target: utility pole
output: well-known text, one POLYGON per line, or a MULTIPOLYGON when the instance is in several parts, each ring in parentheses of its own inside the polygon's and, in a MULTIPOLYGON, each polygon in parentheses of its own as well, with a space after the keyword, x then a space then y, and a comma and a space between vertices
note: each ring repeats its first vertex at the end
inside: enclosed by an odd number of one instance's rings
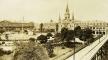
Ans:
POLYGON ((101 34, 100 29, 99 27, 99 44, 100 42, 101 34))
MULTIPOLYGON (((74 51, 73 60, 75 60, 75 31, 74 34, 74 51)), ((71 14, 74 16, 72 16, 73 22, 73 31, 75 27, 74 15, 75 14, 71 14)), ((74 13, 74 12, 73 11, 73 13, 74 13)))

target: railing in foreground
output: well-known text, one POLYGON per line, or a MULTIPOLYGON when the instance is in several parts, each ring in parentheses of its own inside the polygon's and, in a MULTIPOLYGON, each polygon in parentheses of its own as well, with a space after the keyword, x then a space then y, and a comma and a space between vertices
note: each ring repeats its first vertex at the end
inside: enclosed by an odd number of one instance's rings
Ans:
POLYGON ((105 34, 104 36, 94 42, 90 45, 86 47, 80 51, 68 58, 65 60, 101 60, 99 59, 94 59, 94 55, 95 57, 97 53, 100 52, 101 49, 103 45, 107 42, 108 38, 107 34, 106 36, 105 34))

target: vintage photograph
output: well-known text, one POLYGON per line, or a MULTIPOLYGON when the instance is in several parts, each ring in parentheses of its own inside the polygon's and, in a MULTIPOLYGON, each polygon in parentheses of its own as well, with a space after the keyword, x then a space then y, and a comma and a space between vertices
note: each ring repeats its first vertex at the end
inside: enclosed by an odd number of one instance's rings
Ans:
POLYGON ((108 0, 0 0, 0 60, 108 60, 108 14, 108 0))

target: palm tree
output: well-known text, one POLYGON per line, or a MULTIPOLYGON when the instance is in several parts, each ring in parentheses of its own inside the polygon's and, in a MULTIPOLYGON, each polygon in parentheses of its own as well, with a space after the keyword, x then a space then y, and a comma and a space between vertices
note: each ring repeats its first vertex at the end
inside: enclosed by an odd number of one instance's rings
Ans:
POLYGON ((41 23, 40 26, 40 31, 42 34, 43 30, 43 23, 41 23))

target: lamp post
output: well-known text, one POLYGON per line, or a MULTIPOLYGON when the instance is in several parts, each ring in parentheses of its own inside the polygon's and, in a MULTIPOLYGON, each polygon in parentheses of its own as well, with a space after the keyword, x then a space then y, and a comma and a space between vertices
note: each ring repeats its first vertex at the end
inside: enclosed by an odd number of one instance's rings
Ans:
POLYGON ((75 60, 75 34, 74 37, 74 51, 73 60, 75 60))
MULTIPOLYGON (((73 60, 75 60, 75 30, 74 33, 74 51, 73 60)), ((75 23, 73 18, 73 31, 75 27, 75 23)))
POLYGON ((100 42, 101 34, 100 27, 99 30, 99 44, 100 42))

